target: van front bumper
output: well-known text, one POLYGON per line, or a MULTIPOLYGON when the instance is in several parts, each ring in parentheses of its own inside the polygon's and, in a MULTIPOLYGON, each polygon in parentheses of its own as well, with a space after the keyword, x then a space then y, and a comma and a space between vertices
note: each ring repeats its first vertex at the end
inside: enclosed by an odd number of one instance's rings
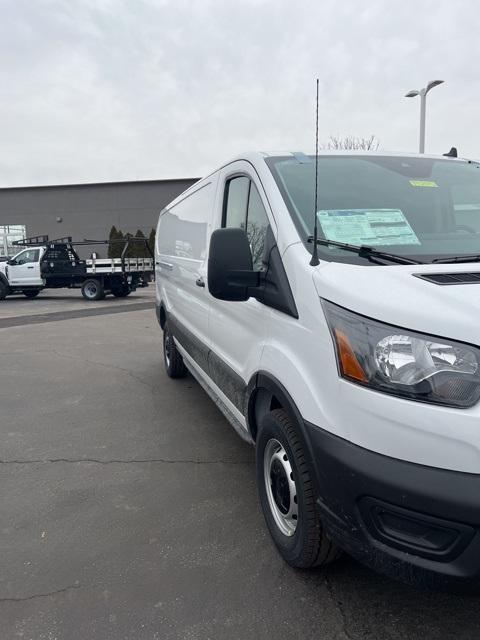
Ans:
POLYGON ((451 471, 410 463, 379 454, 353 444, 311 424, 305 423, 305 435, 309 442, 317 477, 319 498, 318 502, 324 524, 331 538, 354 557, 376 570, 415 585, 439 588, 454 588, 467 581, 480 583, 480 475, 451 471))

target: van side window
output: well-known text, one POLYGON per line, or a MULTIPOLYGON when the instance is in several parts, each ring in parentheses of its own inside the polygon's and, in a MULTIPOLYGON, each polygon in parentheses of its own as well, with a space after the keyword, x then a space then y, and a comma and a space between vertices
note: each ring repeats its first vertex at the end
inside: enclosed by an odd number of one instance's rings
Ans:
POLYGON ((253 268, 259 271, 262 267, 262 260, 264 249, 266 233, 268 226, 268 218, 259 193, 253 182, 245 176, 239 176, 228 181, 226 185, 226 195, 224 219, 224 226, 246 229, 252 253, 253 268))
POLYGON ((182 258, 201 260, 205 259, 207 244, 207 224, 211 216, 212 204, 212 184, 209 183, 188 196, 176 205, 160 214, 157 237, 157 244, 158 252, 162 254, 182 258))
POLYGON ((241 176, 229 180, 227 184, 227 196, 225 212, 225 227, 232 228, 232 227, 245 229, 246 223, 246 217, 250 185, 250 181, 246 176, 241 176))

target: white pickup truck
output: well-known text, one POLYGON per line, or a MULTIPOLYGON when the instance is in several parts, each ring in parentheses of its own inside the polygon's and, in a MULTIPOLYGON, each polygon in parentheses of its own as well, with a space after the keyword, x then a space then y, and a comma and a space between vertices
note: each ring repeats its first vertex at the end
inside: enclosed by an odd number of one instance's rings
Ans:
MULTIPOLYGON (((125 297, 138 287, 148 286, 153 273, 153 258, 135 257, 80 259, 73 245, 98 244, 90 242, 73 243, 70 237, 49 241, 48 236, 38 236, 15 243, 24 248, 12 258, 6 261, 0 262, 0 300, 5 299, 9 294, 22 293, 29 298, 37 296, 44 288, 80 288, 83 296, 87 300, 101 300, 108 292, 117 297, 125 297)), ((122 253, 126 253, 127 244, 122 253)))

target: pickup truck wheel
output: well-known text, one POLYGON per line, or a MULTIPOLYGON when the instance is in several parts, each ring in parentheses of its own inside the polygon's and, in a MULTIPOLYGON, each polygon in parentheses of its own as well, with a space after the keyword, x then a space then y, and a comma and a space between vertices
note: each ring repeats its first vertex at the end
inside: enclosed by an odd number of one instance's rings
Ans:
POLYGON ((0 300, 2 300, 6 298, 10 291, 9 287, 4 281, 0 279, 0 300))
POLYGON ((40 291, 40 289, 32 289, 28 290, 23 290, 22 293, 28 298, 34 298, 39 295, 40 291))
POLYGON ((329 564, 341 554, 336 546, 327 536, 321 522, 316 502, 316 494, 313 471, 294 423, 288 414, 282 409, 277 409, 266 415, 261 422, 256 443, 256 469, 261 505, 268 529, 281 555, 288 564, 296 568, 311 568, 329 564))
POLYGON ((96 301, 104 298, 105 294, 103 285, 97 280, 93 279, 89 279, 84 282, 81 289, 82 296, 89 301, 96 301))
POLYGON ((124 285, 112 286, 111 291, 112 295, 116 297, 126 297, 131 293, 131 289, 129 285, 127 284, 122 284, 124 285))
POLYGON ((172 378, 181 378, 186 376, 187 372, 182 356, 177 349, 172 335, 169 329, 167 322, 164 327, 163 340, 163 348, 165 367, 168 376, 172 378))

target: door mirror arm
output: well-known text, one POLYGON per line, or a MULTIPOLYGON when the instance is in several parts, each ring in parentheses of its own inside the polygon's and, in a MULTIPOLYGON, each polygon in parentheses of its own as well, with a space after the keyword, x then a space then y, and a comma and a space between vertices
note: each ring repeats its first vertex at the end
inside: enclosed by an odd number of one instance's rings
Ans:
POLYGON ((248 291, 259 288, 260 283, 260 277, 261 273, 251 270, 232 270, 227 275, 227 280, 230 285, 234 286, 238 286, 247 287, 248 291))
POLYGON ((238 287, 238 292, 244 292, 245 300, 252 297, 262 301, 265 288, 265 275, 263 271, 245 270, 236 270, 228 272, 227 281, 230 288, 238 287))

